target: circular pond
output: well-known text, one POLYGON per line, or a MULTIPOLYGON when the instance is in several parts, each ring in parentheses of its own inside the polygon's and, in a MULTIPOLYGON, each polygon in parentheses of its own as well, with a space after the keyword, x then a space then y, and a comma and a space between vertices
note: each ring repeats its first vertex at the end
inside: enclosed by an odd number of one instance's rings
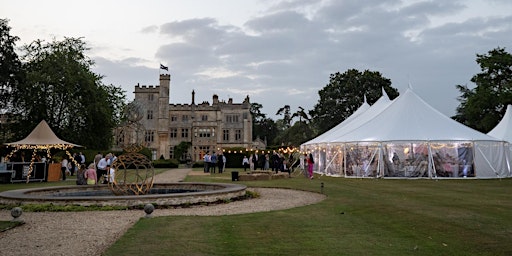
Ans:
POLYGON ((155 205, 172 206, 205 203, 210 203, 229 200, 244 196, 246 192, 246 186, 238 184, 216 183, 202 183, 181 182, 177 183, 154 183, 152 188, 147 195, 114 195, 107 185, 83 186, 66 186, 50 187, 29 189, 11 190, 0 193, 0 204, 39 204, 50 203, 56 205, 76 205, 89 206, 93 205, 104 206, 138 206, 150 203, 155 205))

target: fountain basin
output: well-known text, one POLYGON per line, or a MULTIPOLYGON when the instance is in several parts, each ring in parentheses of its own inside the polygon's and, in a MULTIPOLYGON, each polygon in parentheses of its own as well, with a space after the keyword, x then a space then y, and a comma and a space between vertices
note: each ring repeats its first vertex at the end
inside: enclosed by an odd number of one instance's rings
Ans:
POLYGON ((202 183, 181 182, 177 183, 154 183, 152 188, 148 194, 142 195, 114 195, 107 185, 81 186, 63 186, 39 188, 12 190, 0 193, 0 204, 38 204, 73 205, 90 206, 94 205, 101 206, 125 206, 130 207, 144 205, 149 203, 162 206, 175 206, 204 203, 211 203, 219 201, 225 201, 244 196, 246 192, 246 186, 238 184, 218 183, 202 183))

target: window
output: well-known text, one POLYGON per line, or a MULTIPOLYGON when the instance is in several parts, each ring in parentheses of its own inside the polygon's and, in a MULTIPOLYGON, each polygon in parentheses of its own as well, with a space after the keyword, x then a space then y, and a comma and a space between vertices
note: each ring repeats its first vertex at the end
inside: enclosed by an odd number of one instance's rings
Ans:
POLYGON ((146 131, 145 134, 145 142, 153 142, 154 140, 154 131, 146 131))
POLYGON ((117 145, 120 145, 124 144, 125 139, 125 135, 123 130, 121 130, 118 135, 117 140, 117 145))
POLYGON ((239 116, 234 114, 229 114, 231 115, 226 115, 226 123, 238 123, 239 121, 239 116))
POLYGON ((147 113, 147 118, 148 120, 153 119, 153 111, 152 110, 148 110, 147 113))
POLYGON ((177 128, 173 128, 171 129, 170 130, 170 137, 172 138, 176 138, 177 136, 177 128))
POLYGON ((208 128, 203 128, 199 129, 199 137, 211 137, 211 130, 208 128))
POLYGON ((189 129, 187 128, 182 128, 181 131, 181 137, 184 138, 188 138, 189 134, 189 129))
POLYGON ((170 146, 169 154, 169 158, 174 159, 174 146, 170 146))
POLYGON ((148 101, 153 101, 154 99, 154 95, 152 94, 148 94, 148 101))
POLYGON ((174 115, 172 115, 171 118, 171 122, 176 122, 178 119, 178 117, 174 115))
POLYGON ((188 122, 189 116, 187 115, 183 115, 182 118, 182 122, 188 122))
POLYGON ((235 141, 241 141, 242 135, 242 130, 238 129, 236 130, 235 131, 235 141))
POLYGON ((208 121, 208 115, 201 115, 201 121, 208 121))
POLYGON ((223 130, 223 141, 229 141, 229 130, 223 130))

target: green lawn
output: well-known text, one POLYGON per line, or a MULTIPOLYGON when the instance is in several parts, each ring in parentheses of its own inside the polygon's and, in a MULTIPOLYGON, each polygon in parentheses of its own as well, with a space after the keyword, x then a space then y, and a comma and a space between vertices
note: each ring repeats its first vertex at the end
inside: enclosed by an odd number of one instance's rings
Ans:
MULTIPOLYGON (((311 180, 300 177, 283 180, 240 182, 249 186, 284 187, 320 192, 322 182, 324 193, 329 197, 318 204, 286 210, 270 212, 237 215, 205 217, 193 216, 175 216, 141 219, 107 251, 104 255, 138 255, 142 252, 147 255, 413 255, 512 255, 512 180, 395 180, 351 179, 323 177, 311 180)), ((189 176, 186 181, 231 182, 229 171, 222 175, 202 176, 189 176)))
MULTIPOLYGON (((327 199, 317 204, 292 209, 260 213, 208 217, 192 216, 173 216, 141 219, 122 237, 106 251, 105 255, 199 255, 512 255, 512 179, 494 180, 405 180, 353 179, 322 177, 312 180, 299 177, 288 179, 265 181, 237 182, 248 186, 292 188, 316 192, 325 192, 327 199)), ((189 176, 186 181, 206 182, 232 182, 229 170, 222 175, 200 176, 189 176)), ((52 183, 0 184, 0 191, 30 186, 64 185, 62 181, 52 183)))

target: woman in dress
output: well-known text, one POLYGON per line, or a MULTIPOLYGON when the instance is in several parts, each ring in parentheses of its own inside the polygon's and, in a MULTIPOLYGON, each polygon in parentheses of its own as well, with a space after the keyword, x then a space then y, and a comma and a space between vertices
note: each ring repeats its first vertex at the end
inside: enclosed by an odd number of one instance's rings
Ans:
POLYGON ((313 168, 314 162, 312 154, 310 152, 308 159, 307 157, 308 170, 309 178, 312 179, 313 179, 313 168))
POLYGON ((95 164, 93 163, 91 163, 88 168, 85 172, 84 176, 87 182, 87 185, 93 185, 97 184, 97 176, 95 168, 95 164))

